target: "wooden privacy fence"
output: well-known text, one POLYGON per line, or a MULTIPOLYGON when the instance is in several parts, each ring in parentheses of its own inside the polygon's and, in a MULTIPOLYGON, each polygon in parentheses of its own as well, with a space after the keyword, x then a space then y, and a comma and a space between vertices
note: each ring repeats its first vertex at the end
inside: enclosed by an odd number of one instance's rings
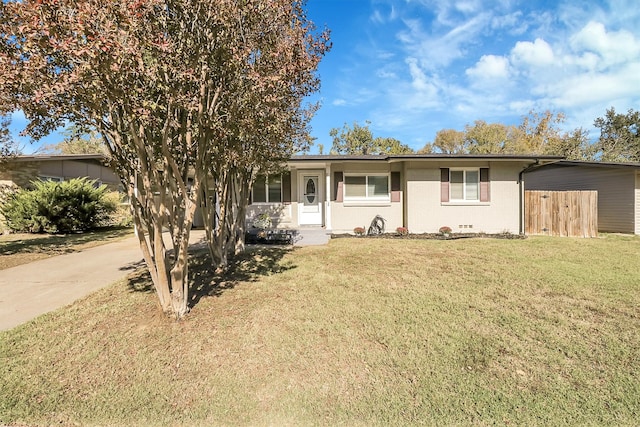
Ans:
POLYGON ((597 191, 536 191, 526 190, 525 195, 525 233, 531 235, 544 235, 578 237, 597 237, 597 191))

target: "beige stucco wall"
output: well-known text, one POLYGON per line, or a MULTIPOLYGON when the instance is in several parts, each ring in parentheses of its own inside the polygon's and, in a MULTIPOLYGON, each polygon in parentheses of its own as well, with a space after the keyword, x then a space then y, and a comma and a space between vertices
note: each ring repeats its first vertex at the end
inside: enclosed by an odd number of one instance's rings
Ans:
MULTIPOLYGON (((403 226, 403 198, 402 194, 400 202, 391 202, 383 204, 373 204, 346 202, 339 202, 332 200, 333 196, 330 197, 330 206, 332 231, 336 233, 353 232, 354 227, 363 227, 367 230, 376 215, 382 216, 385 220, 385 228, 386 232, 394 232, 397 227, 403 226)), ((374 173, 389 173, 403 170, 401 164, 393 164, 378 162, 374 163, 360 162, 346 162, 332 165, 331 170, 331 183, 333 188, 334 184, 334 173, 337 172, 361 174, 374 173)), ((331 187, 330 193, 335 190, 331 187)))
POLYGON ((492 233, 510 232, 511 233, 520 233, 520 187, 518 183, 518 175, 525 165, 518 163, 485 162, 457 164, 453 162, 439 164, 408 164, 406 172, 407 226, 411 233, 436 233, 442 225, 451 227, 453 232, 492 233), (440 167, 488 167, 490 179, 490 201, 458 203, 440 201, 440 167))
MULTIPOLYGON (((323 213, 330 215, 330 229, 335 233, 352 232, 355 227, 368 228, 376 214, 386 219, 386 232, 394 232, 397 227, 406 226, 413 233, 436 233, 441 226, 450 226, 454 232, 489 233, 520 233, 520 193, 521 187, 518 181, 519 173, 529 164, 525 162, 503 161, 454 161, 450 159, 442 162, 427 161, 373 162, 361 161, 333 162, 327 171, 331 183, 326 189, 326 174, 322 182, 323 213), (360 174, 401 172, 400 202, 369 203, 340 202, 335 200, 335 172, 360 174), (440 171, 442 167, 449 168, 461 167, 478 168, 490 168, 490 202, 445 203, 440 201, 440 171)), ((248 207, 248 223, 262 212, 268 212, 274 220, 274 227, 298 227, 298 174, 307 169, 298 167, 291 175, 291 204, 255 204, 248 207)), ((315 165, 308 170, 320 171, 319 167, 315 165)))
POLYGON ((382 216, 385 220, 385 228, 386 232, 394 232, 397 227, 403 226, 402 206, 402 202, 395 202, 382 206, 348 205, 334 201, 331 202, 332 222, 332 228, 333 232, 340 233, 347 232, 351 233, 355 227, 363 227, 367 230, 376 215, 382 216))

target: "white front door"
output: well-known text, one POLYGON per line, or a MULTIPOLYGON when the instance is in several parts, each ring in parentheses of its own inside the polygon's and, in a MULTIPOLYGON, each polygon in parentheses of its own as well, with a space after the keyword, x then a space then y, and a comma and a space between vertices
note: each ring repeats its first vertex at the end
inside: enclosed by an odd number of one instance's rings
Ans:
POLYGON ((317 173, 310 173, 300 172, 298 176, 299 198, 298 197, 299 215, 299 225, 322 225, 322 193, 321 189, 322 183, 321 174, 317 173))

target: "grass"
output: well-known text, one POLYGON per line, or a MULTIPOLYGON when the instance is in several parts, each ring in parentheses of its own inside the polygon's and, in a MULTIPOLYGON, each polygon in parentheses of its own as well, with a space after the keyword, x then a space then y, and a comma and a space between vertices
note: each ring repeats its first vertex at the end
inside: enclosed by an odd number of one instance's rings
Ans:
POLYGON ((49 257, 77 251, 107 243, 132 235, 132 228, 105 228, 105 229, 76 234, 63 235, 30 234, 24 233, 0 235, 0 270, 13 267, 49 257))
POLYGON ((640 272, 636 265, 640 255, 640 239, 633 237, 608 236, 599 239, 533 238, 522 240, 471 239, 446 241, 410 240, 336 239, 325 247, 300 248, 289 252, 278 248, 257 249, 238 260, 226 277, 211 277, 201 252, 193 261, 194 307, 185 320, 177 322, 161 315, 145 274, 139 273, 75 304, 0 335, 0 424, 54 425, 332 425, 637 425, 640 413, 640 272))

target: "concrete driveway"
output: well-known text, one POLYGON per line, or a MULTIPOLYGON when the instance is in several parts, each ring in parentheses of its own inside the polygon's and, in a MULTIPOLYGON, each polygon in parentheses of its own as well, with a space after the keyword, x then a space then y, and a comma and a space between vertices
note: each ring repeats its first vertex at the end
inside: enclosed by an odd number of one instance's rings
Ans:
POLYGON ((52 257, 0 271, 0 330, 7 330, 30 320, 40 315, 64 306, 120 279, 127 275, 135 264, 143 261, 137 237, 131 237, 120 241, 99 246, 78 252, 52 257))
MULTIPOLYGON (((78 252, 52 257, 0 271, 0 331, 10 329, 43 314, 65 306, 83 297, 124 277, 139 264, 143 262, 142 255, 137 238, 133 236, 120 241, 99 246, 78 252)), ((301 229, 295 243, 296 246, 319 245, 327 244, 329 237, 325 229, 301 229)), ((192 230, 190 238, 190 244, 202 244, 204 237, 203 230, 192 230)))

